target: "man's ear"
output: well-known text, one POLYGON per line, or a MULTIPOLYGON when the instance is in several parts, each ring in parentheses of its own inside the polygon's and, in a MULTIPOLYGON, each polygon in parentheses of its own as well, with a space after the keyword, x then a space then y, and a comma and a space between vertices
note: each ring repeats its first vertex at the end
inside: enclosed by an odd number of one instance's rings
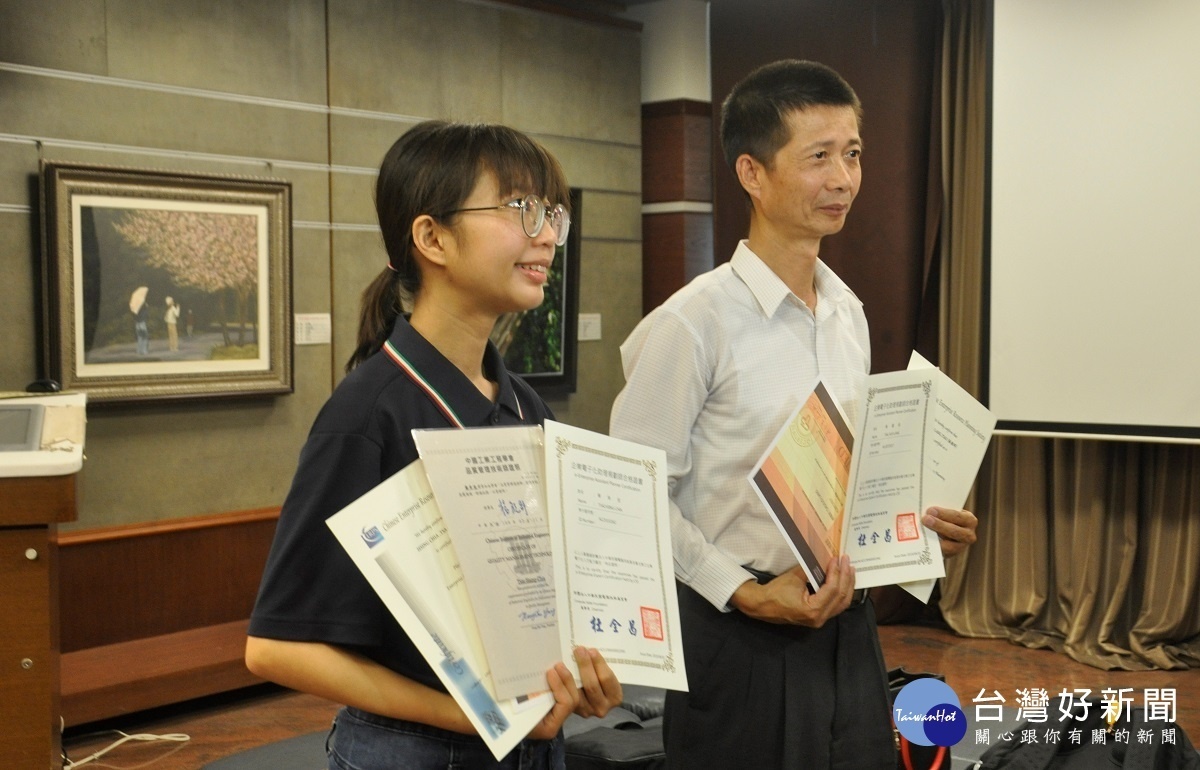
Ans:
POLYGON ((760 162, 746 152, 737 158, 735 162, 735 169, 737 177, 741 186, 752 199, 757 199, 760 193, 761 185, 761 176, 765 169, 760 162))
POLYGON ((446 265, 446 239, 448 235, 448 231, 430 215, 424 214, 414 220, 411 227, 411 237, 413 245, 418 254, 435 264, 446 265))

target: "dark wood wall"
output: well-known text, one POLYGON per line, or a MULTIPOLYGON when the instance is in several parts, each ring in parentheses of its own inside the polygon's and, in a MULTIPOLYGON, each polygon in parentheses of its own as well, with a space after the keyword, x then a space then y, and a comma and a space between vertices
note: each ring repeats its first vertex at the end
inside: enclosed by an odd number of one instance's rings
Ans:
POLYGON ((713 267, 712 229, 712 103, 685 99, 646 103, 642 106, 643 203, 658 207, 655 211, 643 213, 643 313, 647 313, 692 279, 713 267))
MULTIPOLYGON (((863 185, 844 231, 824 241, 821 256, 863 300, 871 328, 874 372, 904 368, 915 342, 920 315, 926 246, 926 203, 929 191, 930 129, 933 104, 936 33, 941 22, 940 0, 711 0, 711 53, 714 114, 733 85, 753 68, 783 57, 817 60, 837 69, 854 87, 865 107, 863 185)), ((719 151, 718 120, 714 118, 714 250, 716 262, 726 261, 747 230, 748 220, 742 193, 719 151)))
POLYGON ((247 625, 278 517, 277 507, 65 533, 58 535, 60 628, 61 636, 61 715, 69 727, 258 683, 242 663, 247 625))
POLYGON ((249 618, 278 517, 278 508, 272 508, 59 534, 61 571, 60 606, 62 610, 61 649, 65 653, 249 618))

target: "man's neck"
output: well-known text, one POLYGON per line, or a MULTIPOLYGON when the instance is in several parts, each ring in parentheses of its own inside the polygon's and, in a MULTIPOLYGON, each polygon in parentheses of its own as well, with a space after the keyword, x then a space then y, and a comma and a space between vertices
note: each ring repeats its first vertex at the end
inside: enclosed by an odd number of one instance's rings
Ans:
POLYGON ((815 274, 821 239, 813 239, 801 241, 790 241, 782 237, 779 232, 752 221, 747 244, 752 251, 783 281, 787 287, 815 313, 817 300, 815 274))

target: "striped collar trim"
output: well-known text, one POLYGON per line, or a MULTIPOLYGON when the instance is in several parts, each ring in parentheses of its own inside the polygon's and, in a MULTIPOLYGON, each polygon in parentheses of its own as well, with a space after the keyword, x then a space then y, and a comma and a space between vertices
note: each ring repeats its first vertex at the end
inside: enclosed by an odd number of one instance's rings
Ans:
MULTIPOLYGON (((449 404, 430 382, 423 377, 412 363, 401 354, 389 339, 383 345, 381 349, 426 395, 444 415, 453 426, 460 428, 466 427, 463 422, 449 404)), ((519 418, 524 423, 525 417, 520 399, 514 391, 514 400, 519 418)))
POLYGON ((422 389, 429 398, 455 427, 462 428, 464 424, 442 396, 393 345, 389 339, 383 344, 382 349, 389 358, 417 385, 422 389))

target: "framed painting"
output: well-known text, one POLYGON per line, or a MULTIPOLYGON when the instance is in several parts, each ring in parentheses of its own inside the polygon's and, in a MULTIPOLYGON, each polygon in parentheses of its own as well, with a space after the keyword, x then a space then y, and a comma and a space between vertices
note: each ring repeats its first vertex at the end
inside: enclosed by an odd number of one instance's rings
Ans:
POLYGON ((558 248, 544 290, 545 298, 541 306, 521 313, 507 313, 498 320, 491 337, 504 357, 507 368, 527 381, 545 398, 563 397, 575 391, 577 371, 580 252, 582 221, 581 207, 582 197, 580 188, 572 188, 570 194, 571 225, 566 243, 558 248))
POLYGON ((90 403, 125 402, 283 394, 292 392, 291 222, 290 183, 275 179, 202 175, 44 161, 41 165, 42 277, 42 364, 45 376, 58 380, 64 390, 86 390, 90 403))

